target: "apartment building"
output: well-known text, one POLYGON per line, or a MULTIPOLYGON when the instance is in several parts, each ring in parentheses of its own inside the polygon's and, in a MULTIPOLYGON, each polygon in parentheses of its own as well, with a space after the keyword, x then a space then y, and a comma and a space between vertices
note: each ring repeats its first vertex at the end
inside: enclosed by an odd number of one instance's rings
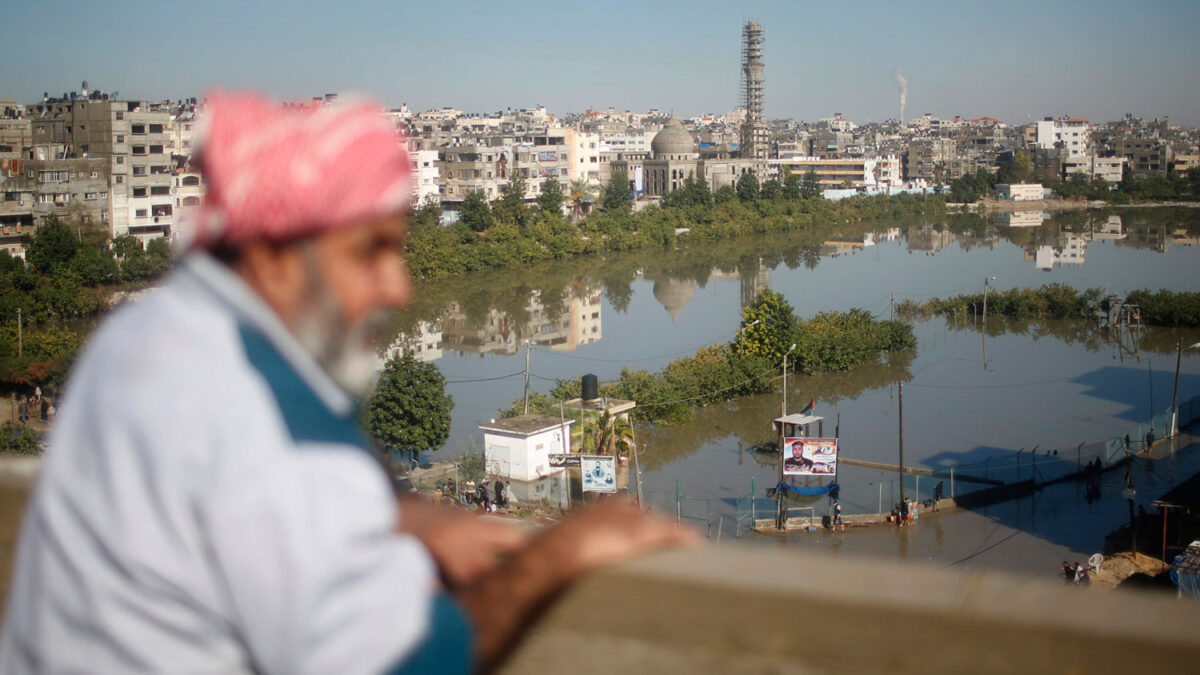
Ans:
POLYGON ((1036 138, 1035 143, 1037 147, 1048 150, 1056 148, 1064 148, 1067 158, 1079 158, 1087 156, 1091 150, 1090 127, 1088 120, 1081 118, 1063 118, 1057 119, 1047 118, 1036 123, 1036 138))
POLYGON ((1165 140, 1155 137, 1141 137, 1130 135, 1124 135, 1115 139, 1115 149, 1116 155, 1127 158, 1130 170, 1136 178, 1144 178, 1153 174, 1166 173, 1174 158, 1174 152, 1170 144, 1165 140))
POLYGON ((810 171, 815 172, 821 185, 825 187, 838 187, 848 185, 852 187, 873 187, 883 185, 897 185, 902 183, 901 162, 897 156, 831 159, 818 157, 794 157, 778 160, 782 175, 794 174, 803 176, 810 171))

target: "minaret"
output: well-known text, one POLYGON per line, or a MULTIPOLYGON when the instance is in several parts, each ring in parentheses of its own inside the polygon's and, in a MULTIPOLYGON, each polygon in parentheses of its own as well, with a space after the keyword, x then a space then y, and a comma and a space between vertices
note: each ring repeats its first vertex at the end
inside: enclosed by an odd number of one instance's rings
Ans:
POLYGON ((768 155, 768 131, 763 112, 763 63, 762 58, 763 28, 759 21, 747 21, 743 26, 742 73, 742 102, 746 112, 746 119, 743 125, 741 135, 741 156, 745 158, 766 159, 768 155))

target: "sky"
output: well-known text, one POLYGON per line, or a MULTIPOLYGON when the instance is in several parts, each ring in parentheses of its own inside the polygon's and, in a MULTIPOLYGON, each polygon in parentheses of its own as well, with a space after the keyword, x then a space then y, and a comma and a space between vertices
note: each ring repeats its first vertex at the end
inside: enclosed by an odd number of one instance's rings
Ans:
POLYGON ((839 112, 860 123, 899 117, 899 92, 893 74, 898 65, 909 83, 906 116, 992 116, 1014 124, 1062 114, 1106 122, 1130 113, 1147 118, 1166 116, 1179 125, 1200 126, 1200 0, 936 2, 810 2, 803 0, 772 2, 518 0, 514 2, 358 0, 316 1, 3 0, 0 40, 16 55, 0 73, 0 97, 30 103, 79 88, 81 81, 124 98, 160 99, 199 96, 213 87, 263 90, 279 98, 301 100, 327 93, 364 92, 392 108, 406 102, 413 110, 449 106, 476 113, 544 105, 557 114, 594 109, 675 110, 681 117, 724 112, 739 104, 741 23, 751 18, 764 25, 766 117, 813 121, 839 112))

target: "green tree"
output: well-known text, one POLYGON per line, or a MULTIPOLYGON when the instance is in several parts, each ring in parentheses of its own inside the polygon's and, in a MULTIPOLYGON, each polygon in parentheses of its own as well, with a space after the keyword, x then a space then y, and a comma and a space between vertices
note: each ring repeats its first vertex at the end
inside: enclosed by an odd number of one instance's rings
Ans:
POLYGON ((630 187, 628 175, 623 171, 615 171, 605 185, 601 199, 601 205, 608 213, 629 213, 632 206, 630 195, 630 187))
POLYGON ((367 431, 385 447, 390 450, 426 451, 442 447, 448 438, 450 429, 450 414, 454 404, 452 397, 445 392, 445 379, 436 364, 419 362, 411 352, 407 351, 388 360, 378 382, 376 389, 364 407, 364 424, 367 431))
POLYGON ((797 328, 797 320, 792 306, 782 295, 770 289, 765 289, 742 312, 742 321, 737 336, 732 344, 733 352, 739 357, 762 357, 775 361, 781 361, 783 355, 796 340, 797 328))
POLYGON ((803 198, 801 187, 801 180, 800 176, 794 173, 788 172, 783 183, 782 195, 784 199, 791 201, 795 201, 803 198))
POLYGON ((760 192, 760 198, 768 200, 773 200, 780 199, 783 195, 783 185, 776 179, 769 179, 763 183, 760 192))
POLYGON ((1014 153, 1012 162, 1001 167, 998 173, 999 183, 1014 184, 1012 183, 1034 182, 1036 177, 1033 158, 1027 150, 1019 150, 1014 153))
POLYGON ((463 223, 474 232, 483 232, 490 228, 494 223, 493 215, 484 193, 478 189, 468 193, 461 204, 459 212, 459 221, 463 223))
POLYGON ((541 190, 537 200, 539 211, 544 214, 551 214, 557 216, 562 215, 564 200, 564 193, 562 185, 555 177, 549 177, 543 182, 541 190))
POLYGON ((13 422, 5 422, 0 429, 0 454, 19 455, 37 455, 41 453, 38 435, 33 430, 13 422))
POLYGON ((24 236, 23 241, 26 251, 26 260, 38 273, 44 275, 53 274, 66 267, 75 255, 80 243, 75 232, 64 222, 53 216, 48 216, 42 225, 36 229, 34 233, 24 236))
POLYGON ((743 202, 751 202, 755 201, 759 198, 760 186, 758 179, 753 172, 747 172, 740 177, 736 183, 736 192, 739 199, 743 202))
POLYGON ((714 202, 717 204, 723 204, 737 200, 737 193, 733 186, 729 185, 724 185, 714 193, 714 202))
POLYGON ((801 182, 800 189, 802 199, 813 199, 818 198, 823 194, 818 175, 814 169, 810 169, 804 176, 801 182))
POLYGON ((443 210, 440 204, 434 199, 427 199, 412 209, 408 217, 409 229, 414 233, 434 229, 440 227, 443 210))
POLYGON ((525 195, 527 187, 526 181, 520 176, 514 175, 509 182, 503 189, 499 198, 492 206, 492 213, 497 221, 512 224, 522 228, 529 222, 529 210, 525 200, 525 195))

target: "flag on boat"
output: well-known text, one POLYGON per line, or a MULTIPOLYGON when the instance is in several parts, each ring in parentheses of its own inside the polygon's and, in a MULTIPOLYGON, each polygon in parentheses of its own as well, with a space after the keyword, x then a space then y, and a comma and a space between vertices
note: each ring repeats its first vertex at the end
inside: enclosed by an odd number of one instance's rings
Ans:
POLYGON ((812 414, 814 410, 815 404, 815 398, 811 398, 809 404, 805 408, 801 410, 799 414, 812 414))

